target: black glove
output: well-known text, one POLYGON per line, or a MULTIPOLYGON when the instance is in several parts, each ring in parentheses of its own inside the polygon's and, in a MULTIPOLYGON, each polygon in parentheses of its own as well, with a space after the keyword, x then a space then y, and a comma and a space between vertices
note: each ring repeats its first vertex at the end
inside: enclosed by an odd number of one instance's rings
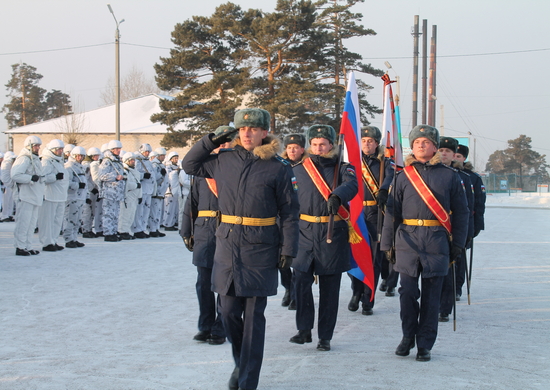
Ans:
POLYGON ((457 245, 452 245, 450 252, 450 262, 453 262, 459 257, 463 250, 463 248, 457 245))
POLYGON ((223 144, 232 140, 232 135, 240 130, 236 129, 226 129, 221 134, 215 135, 212 136, 211 141, 215 144, 213 145, 219 146, 223 144))
POLYGON ((293 259, 293 257, 286 255, 281 255, 278 264, 278 268, 282 270, 287 270, 291 267, 293 259))
POLYGON ((329 214, 337 215, 339 207, 341 206, 341 202, 340 198, 336 195, 333 194, 329 196, 327 203, 327 207, 329 214))
POLYGON ((137 183, 137 189, 140 189, 141 187, 141 183, 137 183))
POLYGON ((79 189, 84 189, 86 187, 86 183, 80 182, 79 185, 79 189))
POLYGON ((94 194, 94 195, 99 193, 98 189, 96 188, 95 188, 91 190, 91 193, 94 194))
POLYGON ((479 229, 475 229, 474 234, 474 238, 478 236, 481 230, 479 229))
POLYGON ((87 200, 86 198, 86 203, 88 204, 92 204, 92 200, 88 198, 87 200))
POLYGON ((384 207, 386 205, 388 198, 388 190, 384 189, 380 189, 378 192, 377 197, 377 202, 380 207, 384 207))
POLYGON ((161 175, 164 176, 165 176, 167 172, 165 168, 162 168, 160 171, 161 175))
POLYGON ((39 180, 39 176, 35 174, 36 175, 32 175, 31 180, 33 182, 38 182, 39 180))
POLYGON ((183 240, 186 247, 190 252, 193 252, 194 241, 194 237, 192 236, 188 237, 183 237, 183 240))
POLYGON ((385 254, 387 259, 389 263, 394 264, 396 263, 395 253, 395 249, 393 247, 389 250, 385 251, 385 254))
POLYGON ((141 204, 142 202, 142 198, 138 198, 138 204, 141 204))
POLYGON ((151 178, 151 174, 149 172, 145 172, 144 175, 144 179, 148 179, 151 178))
POLYGON ((56 179, 58 180, 62 180, 64 177, 64 173, 62 172, 58 172, 56 175, 56 179))

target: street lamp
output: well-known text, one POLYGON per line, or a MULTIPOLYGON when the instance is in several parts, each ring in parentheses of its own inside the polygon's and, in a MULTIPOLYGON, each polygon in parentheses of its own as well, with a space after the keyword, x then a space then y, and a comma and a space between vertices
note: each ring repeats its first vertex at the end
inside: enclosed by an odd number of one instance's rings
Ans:
POLYGON ((113 16, 116 24, 115 39, 115 90, 116 98, 115 96, 116 108, 116 139, 120 141, 120 71, 119 48, 119 37, 120 39, 119 30, 119 25, 124 22, 123 18, 119 23, 110 5, 111 4, 107 4, 109 10, 113 16))

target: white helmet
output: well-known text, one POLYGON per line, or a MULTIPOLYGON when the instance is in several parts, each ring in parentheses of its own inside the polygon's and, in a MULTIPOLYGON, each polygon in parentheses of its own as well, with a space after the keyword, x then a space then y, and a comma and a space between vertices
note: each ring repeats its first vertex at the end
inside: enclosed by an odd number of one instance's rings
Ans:
POLYGON ((116 140, 112 140, 108 142, 107 149, 110 150, 118 148, 122 148, 122 143, 120 141, 116 140))
POLYGON ((153 158, 159 155, 158 154, 156 151, 152 151, 149 156, 149 158, 153 158))
POLYGON ((95 147, 92 147, 88 149, 87 154, 88 156, 101 155, 101 152, 99 148, 95 147))
POLYGON ((123 156, 123 161, 125 164, 128 160, 135 159, 135 157, 134 153, 130 152, 125 152, 123 156))
POLYGON ((83 147, 79 146, 75 146, 70 152, 72 156, 79 155, 86 155, 86 151, 83 147))
POLYGON ((42 145, 42 143, 41 139, 37 136, 29 136, 25 139, 24 143, 24 147, 28 149, 35 145, 42 145))
POLYGON ((72 144, 68 144, 64 146, 63 152, 64 154, 71 153, 72 149, 76 146, 72 144))
POLYGON ((152 147, 147 143, 145 143, 140 145, 139 150, 141 152, 150 152, 152 151, 152 147))
POLYGON ((53 139, 48 143, 46 147, 50 150, 60 148, 64 148, 64 146, 65 146, 63 141, 58 139, 53 139))
POLYGON ((109 150, 108 145, 108 143, 104 143, 106 144, 102 144, 100 149, 101 153, 103 153, 108 150, 109 150))
POLYGON ((179 155, 177 151, 173 151, 168 154, 167 159, 168 161, 172 159, 173 157, 178 156, 179 158, 179 155))
POLYGON ((8 151, 4 154, 4 158, 5 160, 10 159, 15 159, 17 157, 14 152, 10 151, 8 151))
POLYGON ((156 149, 155 148, 155 153, 157 153, 157 155, 166 155, 166 153, 167 153, 165 148, 160 147, 156 149))

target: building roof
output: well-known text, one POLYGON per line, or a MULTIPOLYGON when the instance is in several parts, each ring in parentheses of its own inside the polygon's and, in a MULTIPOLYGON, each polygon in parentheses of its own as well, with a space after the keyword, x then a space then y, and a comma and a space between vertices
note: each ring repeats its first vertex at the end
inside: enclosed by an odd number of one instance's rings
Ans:
MULTIPOLYGON (((83 134, 116 134, 116 126, 115 122, 116 114, 116 108, 114 104, 81 113, 74 114, 73 120, 71 115, 53 119, 11 129, 5 131, 6 134, 36 134, 63 133, 67 132, 68 124, 75 122, 81 124, 83 134)), ((151 115, 162 112, 158 102, 162 99, 173 99, 173 97, 164 95, 150 94, 128 100, 120 103, 120 134, 163 134, 167 132, 167 126, 160 123, 153 123, 150 119, 151 115)), ((174 127, 177 130, 187 130, 189 121, 174 127)))

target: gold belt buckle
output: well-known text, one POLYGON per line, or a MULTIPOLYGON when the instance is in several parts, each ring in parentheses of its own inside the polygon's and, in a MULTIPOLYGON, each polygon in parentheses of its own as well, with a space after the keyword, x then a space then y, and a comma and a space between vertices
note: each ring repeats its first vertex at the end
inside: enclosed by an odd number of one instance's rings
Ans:
POLYGON ((322 222, 321 221, 321 217, 317 216, 315 218, 315 222, 318 223, 322 222))
POLYGON ((211 217, 216 217, 217 215, 217 211, 211 211, 211 217))
POLYGON ((239 216, 238 216, 236 217, 235 218, 235 224, 241 225, 243 221, 243 218, 239 216))
POLYGON ((424 224, 424 220, 420 219, 417 220, 417 225, 419 226, 423 226, 424 224))

